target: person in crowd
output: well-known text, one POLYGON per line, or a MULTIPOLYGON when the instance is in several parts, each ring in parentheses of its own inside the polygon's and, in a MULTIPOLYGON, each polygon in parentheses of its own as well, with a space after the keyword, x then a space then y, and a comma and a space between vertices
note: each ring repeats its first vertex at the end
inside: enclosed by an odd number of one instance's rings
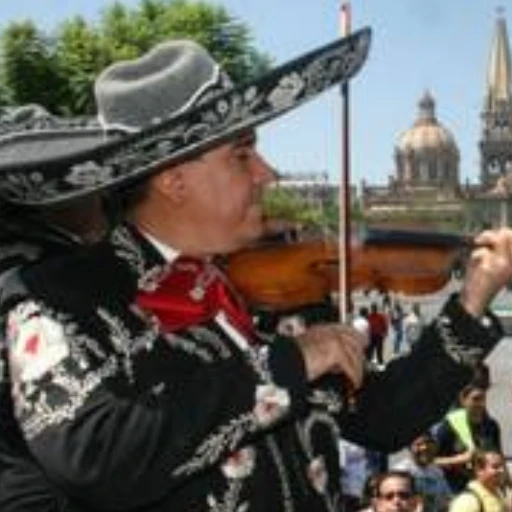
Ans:
POLYGON ((370 325, 368 319, 369 312, 367 307, 361 306, 358 310, 357 315, 353 318, 352 322, 352 326, 366 338, 369 343, 370 337, 370 325))
POLYGON ((403 320, 403 324, 404 338, 406 342, 410 350, 418 340, 423 326, 423 319, 421 314, 420 305, 417 303, 413 303, 411 307, 409 313, 405 316, 403 320))
POLYGON ((451 490, 444 476, 443 472, 434 462, 437 450, 437 447, 434 439, 430 432, 425 432, 416 438, 411 444, 409 448, 410 456, 396 464, 393 469, 403 470, 408 472, 414 477, 416 489, 422 505, 421 512, 442 512, 447 510, 449 501, 451 497, 451 490))
POLYGON ((418 504, 418 499, 415 487, 415 482, 413 476, 409 473, 405 471, 391 470, 378 476, 375 483, 375 495, 372 501, 372 510, 375 512, 416 512, 418 504))
POLYGON ((387 455, 379 452, 374 451, 342 438, 339 443, 340 464, 341 470, 342 508, 347 511, 355 511, 369 503, 367 493, 368 491, 367 486, 370 478, 383 472, 388 470, 387 455))
POLYGON ((384 344, 388 331, 388 320, 385 314, 379 310, 377 303, 372 302, 370 306, 370 311, 367 318, 368 319, 370 334, 370 342, 367 349, 367 357, 368 361, 372 362, 375 354, 376 362, 380 367, 384 367, 384 344))
MULTIPOLYGON (((390 363, 384 372, 365 372, 362 335, 349 326, 330 323, 310 326, 297 336, 260 336, 241 299, 211 257, 230 253, 253 242, 262 233, 261 193, 273 179, 273 171, 256 149, 256 127, 353 75, 361 67, 369 47, 369 30, 363 30, 295 60, 237 88, 205 50, 192 41, 170 41, 157 46, 141 58, 112 65, 97 77, 95 89, 103 133, 98 138, 85 129, 21 131, 0 144, 0 197, 23 208, 74 201, 106 189, 122 195, 123 218, 99 244, 47 258, 20 269, 14 282, 7 281, 2 299, 7 317, 2 347, 7 356, 12 422, 0 424, 17 442, 8 463, 26 474, 36 467, 43 472, 56 498, 55 511, 118 510, 144 512, 198 510, 335 511, 340 502, 339 437, 382 451, 397 451, 441 416, 471 377, 473 366, 490 352, 504 333, 486 305, 512 276, 512 230, 487 231, 476 237, 460 293, 451 296, 409 356, 390 363)), ((388 502, 412 502, 413 480, 408 485, 378 485, 380 509, 388 502)), ((12 498, 22 480, 14 478, 0 493, 2 511, 22 510, 12 498)), ((24 484, 24 491, 36 504, 41 490, 24 484)))
POLYGON ((374 512, 372 504, 372 500, 376 495, 376 483, 380 477, 381 473, 374 473, 376 474, 369 475, 365 482, 363 490, 362 497, 361 501, 362 505, 358 512, 374 512))
POLYGON ((473 453, 476 449, 501 451, 501 437, 499 423, 488 414, 486 403, 487 389, 483 387, 480 380, 474 380, 460 392, 459 402, 461 407, 451 410, 435 431, 435 436, 439 447, 438 454, 435 460, 436 464, 442 468, 453 493, 457 493, 464 489, 472 475, 471 461, 473 453))
POLYGON ((395 301, 391 310, 390 317, 390 322, 393 329, 393 355, 399 355, 402 349, 404 338, 404 318, 405 316, 403 308, 399 301, 395 301))
POLYGON ((476 450, 472 456, 473 478, 457 497, 451 502, 449 512, 506 512, 510 511, 510 503, 506 496, 505 488, 506 482, 506 471, 505 460, 501 452, 490 450, 476 450))
POLYGON ((339 451, 340 455, 341 477, 342 501, 343 504, 342 509, 348 511, 348 510, 355 511, 359 509, 363 506, 363 496, 365 489, 365 485, 369 478, 372 474, 370 469, 367 455, 367 451, 364 447, 348 441, 344 439, 340 439, 339 451))

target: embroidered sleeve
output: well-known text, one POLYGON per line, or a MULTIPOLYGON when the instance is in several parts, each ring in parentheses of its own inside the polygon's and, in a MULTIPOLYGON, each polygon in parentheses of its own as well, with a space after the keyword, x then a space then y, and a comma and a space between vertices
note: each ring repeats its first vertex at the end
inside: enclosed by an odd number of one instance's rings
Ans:
POLYGON ((455 400, 458 392, 471 378, 473 365, 487 355, 502 336, 502 331, 496 320, 489 314, 483 321, 471 316, 462 309, 457 296, 452 296, 433 323, 424 329, 419 340, 409 355, 396 359, 388 364, 385 371, 369 373, 357 397, 354 410, 344 412, 340 419, 345 437, 357 443, 385 451, 395 451, 410 442, 417 435, 439 420, 455 400))
MULTIPOLYGON (((122 508, 140 506, 159 499, 189 475, 220 463, 244 444, 286 417, 301 399, 304 384, 300 360, 293 347, 285 345, 277 350, 258 349, 251 363, 243 362, 239 353, 230 355, 226 350, 212 350, 197 354, 185 344, 166 339, 147 327, 139 333, 114 314, 100 313, 93 323, 104 326, 92 335, 87 320, 76 322, 30 301, 21 304, 9 314, 7 332, 13 396, 17 418, 31 450, 48 475, 67 492, 97 506, 122 508)), ((190 341, 194 339, 192 334, 183 332, 183 339, 190 341)))

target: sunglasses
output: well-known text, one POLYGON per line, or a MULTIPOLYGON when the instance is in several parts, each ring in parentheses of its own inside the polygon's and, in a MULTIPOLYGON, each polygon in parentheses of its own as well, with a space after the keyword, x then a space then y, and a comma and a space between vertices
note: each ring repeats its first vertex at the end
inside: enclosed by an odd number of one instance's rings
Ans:
POLYGON ((396 497, 403 501, 408 500, 413 496, 411 492, 403 491, 390 491, 392 492, 383 493, 378 495, 378 498, 382 499, 386 501, 390 501, 396 497))

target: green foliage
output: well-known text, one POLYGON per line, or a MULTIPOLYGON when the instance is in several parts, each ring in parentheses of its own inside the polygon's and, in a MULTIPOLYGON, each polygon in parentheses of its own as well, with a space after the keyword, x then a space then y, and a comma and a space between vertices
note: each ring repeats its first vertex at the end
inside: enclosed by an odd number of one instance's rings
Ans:
POLYGON ((324 216, 322 211, 319 207, 314 207, 301 197, 298 192, 288 188, 282 187, 274 187, 266 191, 263 202, 265 212, 272 218, 280 219, 307 225, 322 226, 324 221, 324 216))
POLYGON ((13 23, 9 25, 2 35, 1 40, 3 57, 1 75, 3 80, 2 88, 5 92, 7 102, 12 104, 33 103, 39 103, 53 110, 57 109, 63 89, 64 80, 53 52, 53 43, 42 35, 31 21, 27 21, 19 23, 13 23))
POLYGON ((90 23, 78 16, 62 22, 51 36, 46 36, 30 21, 10 24, 2 35, 2 61, 0 65, 0 102, 14 104, 34 102, 42 104, 52 111, 72 115, 93 113, 95 109, 93 94, 93 82, 98 73, 113 61, 135 58, 163 40, 182 38, 192 38, 205 46, 223 65, 235 82, 244 81, 269 68, 270 59, 255 49, 249 29, 245 24, 231 16, 224 7, 199 0, 141 0, 139 5, 131 9, 118 2, 114 2, 101 13, 98 22, 90 23))
POLYGON ((66 101, 61 103, 60 111, 66 114, 93 114, 95 107, 92 92, 92 85, 96 76, 111 60, 111 53, 109 48, 104 45, 100 34, 89 27, 84 19, 79 16, 65 22, 61 26, 56 51, 56 57, 62 74, 67 77, 66 88, 66 101))

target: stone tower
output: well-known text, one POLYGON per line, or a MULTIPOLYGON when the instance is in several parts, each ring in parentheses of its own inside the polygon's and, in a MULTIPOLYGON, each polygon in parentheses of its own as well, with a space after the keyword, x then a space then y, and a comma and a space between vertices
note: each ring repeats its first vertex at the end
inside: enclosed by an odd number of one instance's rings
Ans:
POLYGON ((481 165, 480 178, 483 189, 495 187, 499 180, 512 177, 512 67, 507 29, 503 12, 499 12, 497 19, 495 31, 491 47, 483 109, 481 114, 482 128, 480 143, 481 165))

